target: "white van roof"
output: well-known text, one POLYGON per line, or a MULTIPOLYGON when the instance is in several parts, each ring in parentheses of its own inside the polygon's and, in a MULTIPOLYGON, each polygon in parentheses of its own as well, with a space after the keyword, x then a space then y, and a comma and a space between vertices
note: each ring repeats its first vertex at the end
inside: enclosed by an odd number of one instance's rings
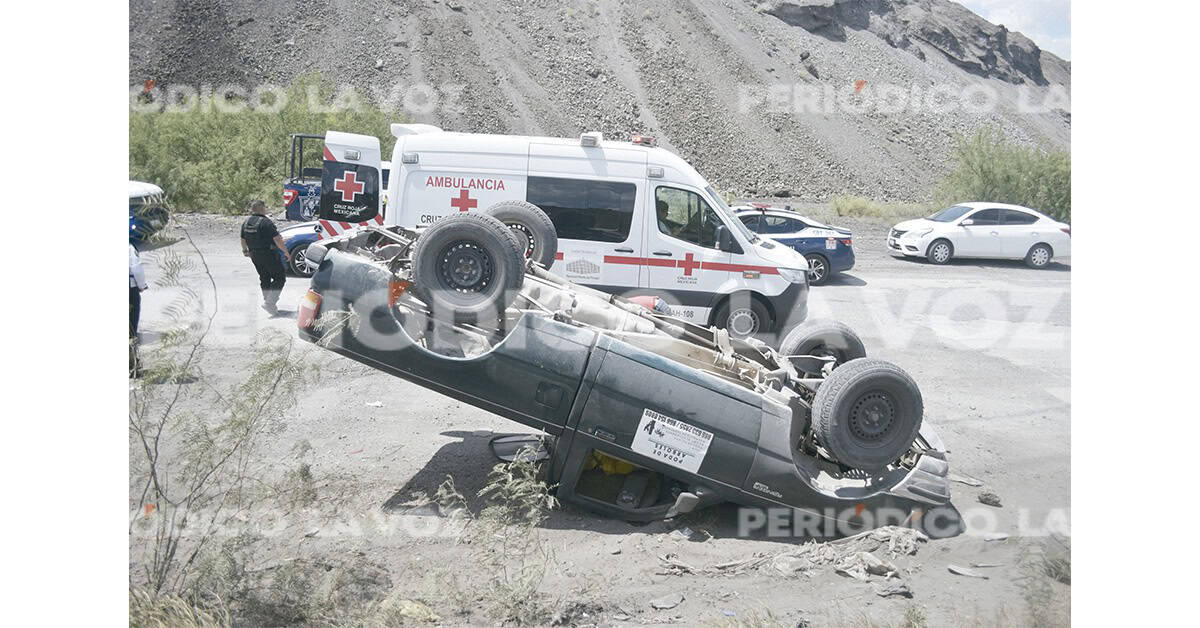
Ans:
MULTIPOLYGON (((436 151, 472 153, 490 153, 514 155, 528 154, 530 143, 567 146, 580 146, 581 138, 570 138, 449 132, 428 124, 391 124, 391 131, 402 143, 405 152, 436 151)), ((655 166, 664 168, 663 180, 687 183, 702 189, 708 185, 707 181, 689 164, 679 156, 664 148, 629 142, 602 139, 598 147, 618 148, 624 151, 636 151, 645 154, 647 166, 655 166)))

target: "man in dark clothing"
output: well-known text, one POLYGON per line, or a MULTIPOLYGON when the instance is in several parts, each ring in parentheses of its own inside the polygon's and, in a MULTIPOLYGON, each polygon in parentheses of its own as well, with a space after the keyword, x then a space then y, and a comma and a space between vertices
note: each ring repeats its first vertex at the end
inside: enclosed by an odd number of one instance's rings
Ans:
POLYGON ((267 208, 263 201, 255 200, 250 203, 249 209, 252 214, 241 227, 241 244, 244 256, 250 257, 258 273, 264 299, 263 308, 272 315, 278 314, 277 304, 285 279, 285 270, 279 256, 280 251, 285 260, 290 260, 285 244, 273 222, 266 216, 267 208))

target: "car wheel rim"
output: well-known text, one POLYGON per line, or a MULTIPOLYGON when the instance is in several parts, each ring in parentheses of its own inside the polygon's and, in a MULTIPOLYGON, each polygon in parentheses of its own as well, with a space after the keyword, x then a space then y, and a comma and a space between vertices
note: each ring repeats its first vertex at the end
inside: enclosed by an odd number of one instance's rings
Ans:
POLYGON ((440 257, 439 276, 443 285, 448 288, 460 292, 479 292, 484 290, 491 284, 493 277, 493 265, 490 257, 483 248, 473 242, 465 241, 458 241, 446 247, 440 257))
POLYGON ((949 247, 944 244, 940 244, 934 247, 933 255, 936 262, 943 262, 947 260, 949 256, 949 247))
POLYGON ((523 248, 525 258, 529 259, 533 256, 535 247, 532 231, 524 225, 513 223, 507 225, 517 236, 523 248))
POLYGON ((852 408, 849 422, 851 430, 855 436, 862 440, 871 442, 880 440, 887 434, 895 419, 896 415, 895 405, 890 396, 881 392, 873 392, 862 395, 852 408))
POLYGON ((291 253, 291 264, 294 272, 300 275, 308 276, 310 273, 304 256, 307 246, 298 248, 291 253))
POLYGON ((810 282, 819 282, 824 278, 826 270, 825 264, 818 258, 813 258, 809 260, 809 273, 808 273, 810 282))
POLYGON ((1049 252, 1044 248, 1039 248, 1034 250, 1032 257, 1032 260, 1036 266, 1041 266, 1049 262, 1049 252))
POLYGON ((727 324, 727 330, 732 334, 739 337, 749 336, 758 331, 760 325, 757 314, 748 308, 736 310, 730 313, 727 324))

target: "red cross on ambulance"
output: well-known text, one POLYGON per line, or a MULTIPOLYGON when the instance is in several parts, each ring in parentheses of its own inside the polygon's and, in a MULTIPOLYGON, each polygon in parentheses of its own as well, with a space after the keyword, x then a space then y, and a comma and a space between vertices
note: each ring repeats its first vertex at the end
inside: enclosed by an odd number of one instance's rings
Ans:
POLYGON ((343 173, 343 177, 335 181, 334 185, 334 189, 342 194, 342 201, 347 203, 354 202, 358 194, 363 192, 365 184, 357 181, 356 174, 354 171, 348 170, 343 173))
POLYGON ((458 209, 461 213, 477 207, 478 201, 470 197, 470 193, 468 189, 460 189, 460 195, 456 198, 452 198, 450 202, 451 206, 458 209))
POLYGON ((677 262, 677 267, 684 269, 684 276, 691 276, 694 269, 699 269, 701 266, 701 262, 694 259, 693 253, 686 253, 685 259, 677 262))

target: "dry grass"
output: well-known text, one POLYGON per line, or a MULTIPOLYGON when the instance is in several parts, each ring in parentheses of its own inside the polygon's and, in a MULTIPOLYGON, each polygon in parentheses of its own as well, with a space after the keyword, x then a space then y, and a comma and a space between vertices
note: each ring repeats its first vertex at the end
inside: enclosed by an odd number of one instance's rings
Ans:
POLYGON ((864 197, 852 195, 839 195, 830 200, 830 209, 834 215, 841 217, 872 218, 893 218, 900 219, 916 217, 930 213, 928 205, 909 203, 882 203, 864 197))
POLYGON ((155 595, 145 588, 130 588, 129 597, 129 626, 139 628, 205 628, 231 626, 232 622, 227 609, 222 608, 212 609, 202 609, 177 596, 169 595, 155 595))

